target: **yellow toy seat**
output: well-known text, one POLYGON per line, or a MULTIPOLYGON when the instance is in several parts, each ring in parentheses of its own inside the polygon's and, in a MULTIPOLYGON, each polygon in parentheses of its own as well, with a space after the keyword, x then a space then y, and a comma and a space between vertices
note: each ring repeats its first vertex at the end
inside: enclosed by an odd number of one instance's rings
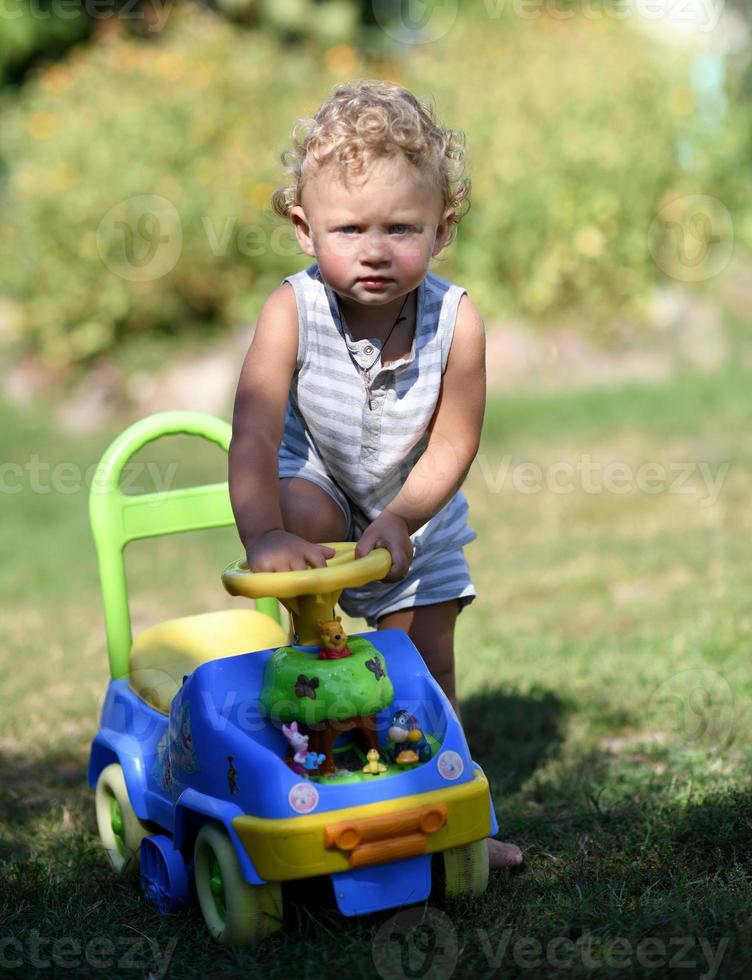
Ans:
POLYGON ((168 620, 146 629, 134 640, 129 653, 129 685, 139 697, 161 712, 168 714, 172 700, 182 684, 184 675, 190 674, 200 665, 215 659, 282 646, 288 642, 288 632, 268 615, 255 610, 228 609, 168 620))

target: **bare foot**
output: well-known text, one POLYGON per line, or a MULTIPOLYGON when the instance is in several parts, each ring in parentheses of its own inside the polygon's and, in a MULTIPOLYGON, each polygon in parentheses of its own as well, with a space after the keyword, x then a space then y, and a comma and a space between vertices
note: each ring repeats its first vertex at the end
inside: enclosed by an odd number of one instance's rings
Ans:
POLYGON ((512 843, 499 841, 494 838, 488 837, 487 842, 489 858, 489 867, 492 869, 513 868, 522 864, 523 860, 523 856, 519 847, 512 843))

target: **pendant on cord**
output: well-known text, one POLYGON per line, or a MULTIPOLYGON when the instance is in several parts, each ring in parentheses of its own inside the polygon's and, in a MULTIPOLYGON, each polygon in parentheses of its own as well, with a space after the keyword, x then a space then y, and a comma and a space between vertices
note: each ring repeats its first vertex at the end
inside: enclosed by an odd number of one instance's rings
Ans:
MULTIPOLYGON (((350 358, 362 376, 367 399, 368 408, 372 411, 370 370, 381 357, 395 329, 400 322, 407 319, 406 315, 403 315, 404 308, 411 293, 407 293, 403 301, 401 309, 394 323, 387 334, 375 359, 368 368, 362 368, 355 358, 349 346, 347 347, 350 358)), ((348 334, 352 335, 348 328, 341 310, 338 295, 336 300, 342 332, 346 343, 348 334)))
POLYGON ((369 410, 372 410, 371 397, 371 386, 370 373, 369 369, 362 369, 362 374, 365 391, 369 410))

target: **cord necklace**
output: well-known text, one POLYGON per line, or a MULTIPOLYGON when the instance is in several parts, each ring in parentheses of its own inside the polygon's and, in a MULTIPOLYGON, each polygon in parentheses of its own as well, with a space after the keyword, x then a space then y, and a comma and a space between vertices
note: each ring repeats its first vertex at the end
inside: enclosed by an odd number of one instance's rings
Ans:
MULTIPOLYGON (((412 291, 406 295, 401 308, 396 319, 371 364, 364 368, 358 363, 348 345, 347 349, 353 363, 361 374, 367 398, 368 408, 372 411, 371 396, 371 381, 370 372, 376 363, 380 358, 394 330, 399 322, 407 319, 403 311, 412 291)), ((339 296, 335 293, 340 318, 346 332, 352 336, 343 314, 339 300, 339 296)), ((344 341, 348 342, 346 336, 344 341)))

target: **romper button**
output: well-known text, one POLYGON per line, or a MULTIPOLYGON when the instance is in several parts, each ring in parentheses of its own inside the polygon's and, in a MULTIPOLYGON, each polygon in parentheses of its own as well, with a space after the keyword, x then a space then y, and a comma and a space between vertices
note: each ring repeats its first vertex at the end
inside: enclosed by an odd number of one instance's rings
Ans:
POLYGON ((374 352, 373 351, 373 347, 369 345, 364 348, 364 352, 369 355, 374 352))

